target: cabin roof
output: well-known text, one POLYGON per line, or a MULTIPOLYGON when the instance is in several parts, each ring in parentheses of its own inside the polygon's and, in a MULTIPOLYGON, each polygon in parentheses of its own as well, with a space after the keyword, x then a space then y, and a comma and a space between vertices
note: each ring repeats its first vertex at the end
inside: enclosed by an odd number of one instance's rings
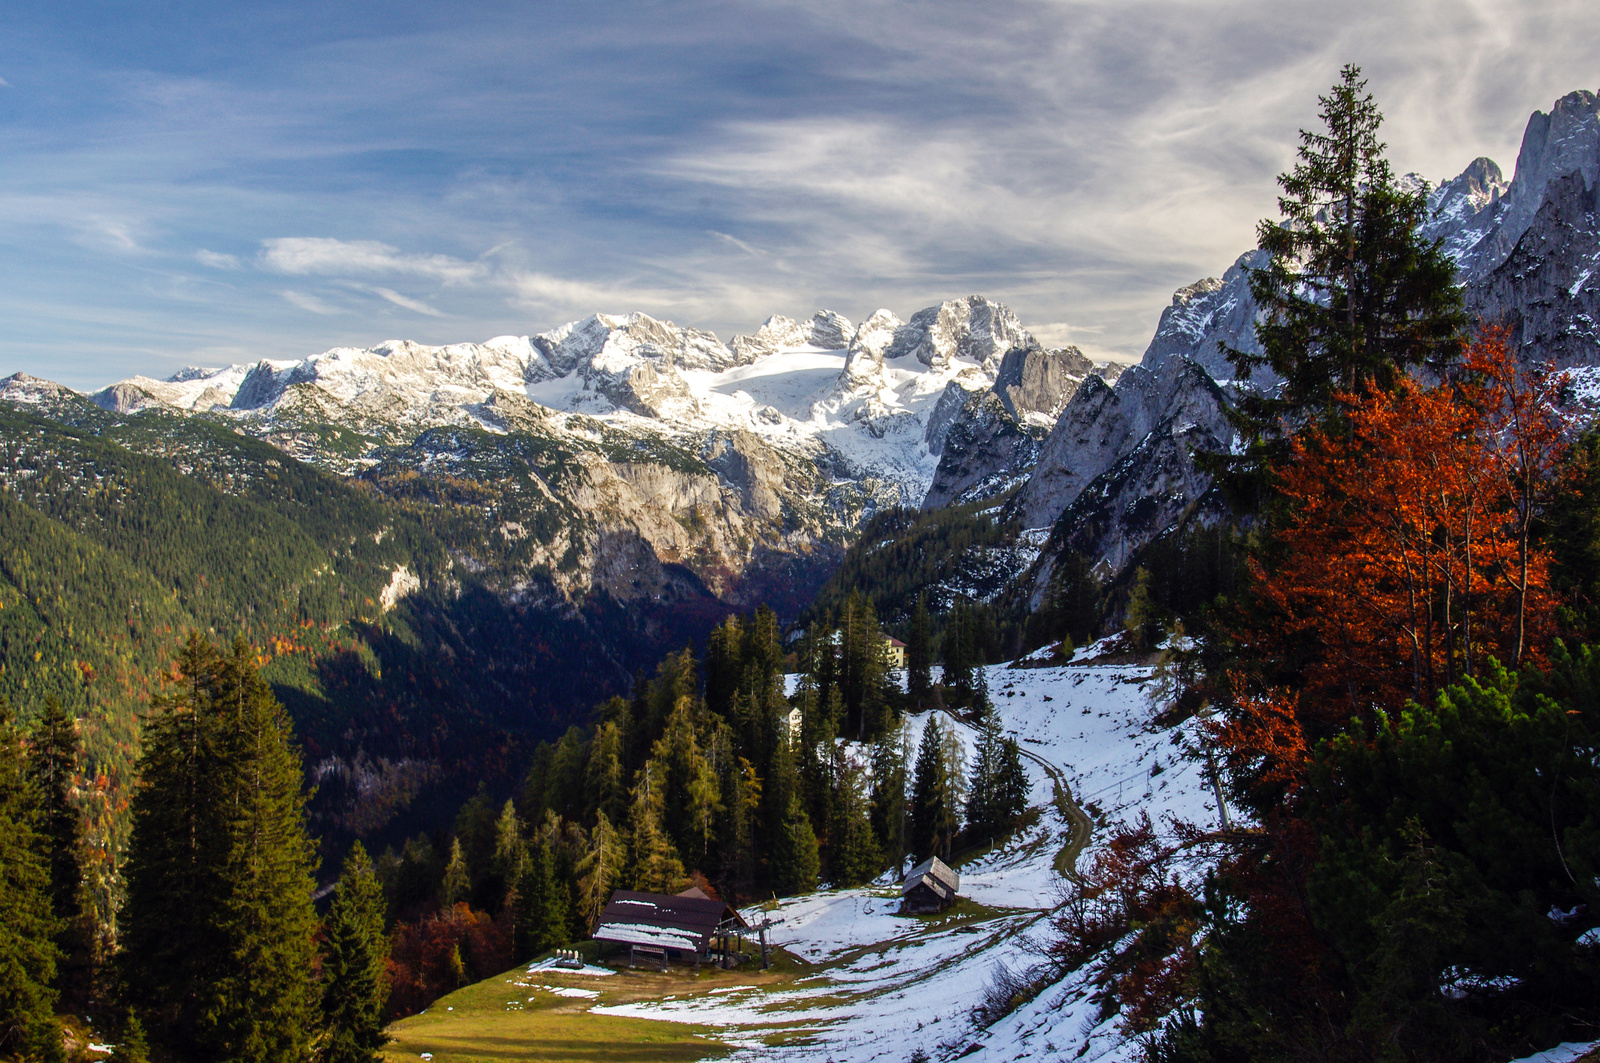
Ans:
POLYGON ((953 897, 959 890, 959 874, 934 855, 916 866, 905 879, 902 888, 902 896, 906 895, 919 885, 925 884, 941 894, 953 897))
POLYGON ((727 921, 741 927, 748 926, 738 912, 724 901, 690 894, 674 896, 619 890, 614 892, 603 910, 592 938, 634 945, 643 945, 684 950, 703 951, 713 933, 727 921))

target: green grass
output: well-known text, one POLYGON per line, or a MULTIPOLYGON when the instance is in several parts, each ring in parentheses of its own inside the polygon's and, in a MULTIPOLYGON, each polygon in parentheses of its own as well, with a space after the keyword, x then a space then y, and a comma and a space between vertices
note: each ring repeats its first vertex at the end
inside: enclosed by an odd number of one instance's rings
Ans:
MULTIPOLYGON (((618 1003, 641 996, 643 976, 626 974, 607 978, 577 978, 544 971, 525 979, 517 969, 457 991, 433 1003, 424 1013, 392 1023, 388 1032, 395 1039, 383 1050, 386 1061, 416 1061, 424 1051, 432 1054, 434 1063, 469 1063, 504 1060, 539 1060, 554 1063, 636 1063, 708 1060, 722 1057, 729 1049, 711 1037, 712 1027, 590 1013, 594 1002, 618 1003), (628 984, 602 988, 602 1000, 559 997, 550 993, 508 983, 519 980, 601 989, 596 983, 620 981, 628 984)), ((657 988, 670 993, 674 979, 669 973, 657 988)))
MULTIPOLYGON (((717 1039, 718 1028, 706 1025, 598 1014, 591 1010, 596 1004, 611 1005, 673 997, 679 1000, 734 986, 768 987, 791 980, 804 967, 780 950, 774 950, 772 970, 762 972, 757 961, 732 971, 674 965, 666 972, 623 969, 613 976, 592 977, 547 970, 528 975, 520 967, 462 989, 431 1004, 424 1013, 392 1023, 387 1032, 395 1039, 384 1051, 384 1058, 395 1063, 417 1060, 423 1052, 431 1053, 434 1063, 476 1063, 503 1060, 538 1060, 553 1063, 632 1063, 716 1060, 731 1050, 717 1039), (519 981, 597 991, 598 998, 571 998, 512 983, 519 981)), ((770 1027, 770 1037, 796 1036, 781 1017, 770 1027)), ((756 1028, 743 1029, 748 1037, 756 1028)))

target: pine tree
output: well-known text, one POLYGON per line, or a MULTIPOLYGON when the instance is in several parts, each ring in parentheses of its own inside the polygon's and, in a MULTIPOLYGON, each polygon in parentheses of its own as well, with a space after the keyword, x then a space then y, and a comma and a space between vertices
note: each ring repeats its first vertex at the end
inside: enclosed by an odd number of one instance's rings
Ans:
POLYGON ((616 722, 608 719, 598 727, 590 744, 586 781, 587 798, 594 808, 604 812, 609 820, 616 822, 626 816, 628 797, 624 771, 623 755, 626 747, 626 740, 622 730, 616 722))
POLYGON ((239 639, 227 654, 194 635, 179 656, 180 686, 161 699, 147 729, 140 771, 144 784, 133 801, 134 830, 127 861, 128 899, 123 922, 125 981, 139 1014, 156 1019, 157 1041, 179 1058, 223 1058, 252 1061, 298 1059, 308 1052, 316 1004, 313 970, 315 915, 311 901, 314 852, 304 829, 301 763, 291 744, 287 717, 256 670, 255 653, 239 639))
POLYGON ((389 950, 384 925, 384 897, 365 849, 356 841, 346 859, 324 929, 322 1008, 328 1036, 320 1058, 326 1063, 374 1063, 381 1058, 379 1051, 389 1040, 383 1029, 383 1011, 387 996, 386 962, 389 950))
POLYGON ((869 803, 863 770, 847 761, 837 780, 839 800, 830 865, 834 882, 838 886, 855 886, 872 879, 882 866, 882 855, 869 814, 869 803))
POLYGON ((883 859, 898 871, 903 865, 907 850, 906 822, 907 740, 903 724, 899 731, 885 732, 874 746, 872 760, 871 820, 883 859))
POLYGON ((911 820, 911 847, 916 858, 932 856, 948 857, 959 825, 959 798, 950 774, 950 763, 944 735, 936 717, 928 721, 919 746, 913 778, 911 820))
POLYGON ((27 783, 21 737, 13 723, 9 703, 0 697, 0 1057, 58 1061, 64 1059, 60 1032, 54 1017, 55 994, 49 986, 56 973, 57 952, 53 939, 56 928, 49 897, 50 875, 46 845, 34 829, 38 814, 35 793, 27 783))
POLYGON ((79 1006, 87 1001, 87 990, 91 981, 93 930, 80 902, 83 885, 81 816, 71 797, 81 750, 75 723, 55 697, 48 697, 44 714, 32 733, 27 767, 41 809, 40 832, 48 847, 51 906, 59 927, 56 941, 61 954, 57 982, 67 1006, 79 1006))
POLYGON ((997 793, 996 812, 1007 829, 1015 825, 1018 819, 1027 808, 1030 785, 1018 742, 1013 738, 1007 737, 1003 743, 997 793))
POLYGON ((1416 232, 1426 217, 1426 192, 1402 190, 1382 154, 1384 146, 1376 137, 1382 118, 1356 66, 1347 65, 1328 95, 1319 97, 1325 132, 1303 132, 1295 168, 1279 177, 1281 222, 1263 220, 1258 229, 1258 246, 1271 255, 1267 265, 1250 273, 1251 292, 1264 315, 1256 330, 1262 353, 1226 352, 1244 377, 1258 367, 1267 366, 1285 382, 1280 390, 1250 395, 1242 408, 1242 425, 1256 438, 1276 439, 1282 418, 1294 426, 1333 409, 1335 392, 1356 392, 1367 380, 1387 390, 1411 369, 1425 365, 1439 369, 1459 355, 1467 321, 1451 260, 1438 243, 1425 243, 1416 232))
POLYGON ((791 793, 785 813, 771 840, 771 875, 774 891, 785 896, 814 891, 818 885, 819 857, 817 838, 797 793, 791 793))
POLYGON ((123 1025, 123 1030, 115 1049, 106 1063, 150 1063, 148 1042, 143 1025, 135 1015, 130 1014, 123 1025))
POLYGON ((912 704, 921 709, 932 686, 931 669, 932 662, 930 620, 926 602, 926 594, 919 593, 912 616, 907 649, 907 676, 908 692, 912 704))

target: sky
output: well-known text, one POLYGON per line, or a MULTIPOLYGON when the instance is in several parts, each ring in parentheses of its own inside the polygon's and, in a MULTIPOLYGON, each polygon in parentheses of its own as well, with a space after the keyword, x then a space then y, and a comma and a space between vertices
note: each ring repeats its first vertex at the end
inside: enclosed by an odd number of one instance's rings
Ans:
POLYGON ((801 319, 824 307, 859 321, 881 306, 900 314, 975 292, 1008 304, 1046 344, 1074 344, 1095 358, 1138 359, 1174 289, 1226 269, 1275 209, 1275 182, 1343 63, 1360 64, 1383 112, 1391 162, 1438 182, 1485 154, 1510 173, 1528 116, 1576 88, 1600 89, 1600 25, 1589 0, 1217 0, 620 0, 459 4, 145 0, 129 3, 0 1, 0 376, 20 370, 86 390, 123 378, 406 339, 435 344, 537 333, 596 312, 649 314, 731 337, 778 313, 801 319))

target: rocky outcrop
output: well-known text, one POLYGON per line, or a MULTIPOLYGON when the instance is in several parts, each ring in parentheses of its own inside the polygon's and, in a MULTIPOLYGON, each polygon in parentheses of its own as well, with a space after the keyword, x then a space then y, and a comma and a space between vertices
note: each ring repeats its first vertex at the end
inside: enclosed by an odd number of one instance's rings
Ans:
POLYGON ((1094 364, 1075 347, 1047 350, 1035 347, 1016 347, 1007 352, 1001 360, 992 390, 1013 418, 1043 425, 1047 428, 1052 425, 1085 378, 1096 371, 1094 364))
POLYGON ((1562 368, 1600 364, 1600 227, 1597 223, 1597 189, 1576 170, 1546 185, 1546 198, 1504 262, 1467 289, 1469 311, 1481 319, 1509 326, 1521 351, 1562 368))
MULTIPOLYGON (((1205 278, 1175 292, 1171 305, 1164 309, 1153 337, 1140 363, 1147 369, 1157 370, 1170 359, 1187 359, 1201 366, 1216 379, 1229 380, 1236 374, 1224 351, 1231 348, 1254 354, 1261 352, 1254 332, 1257 310, 1249 288, 1249 271, 1264 266, 1267 256, 1258 250, 1241 255, 1220 278, 1205 278)), ((1255 375, 1262 386, 1271 386, 1271 371, 1260 370, 1255 375)))
POLYGON ((1036 469, 1008 506, 1008 511, 1025 529, 1051 527, 1094 481, 1133 454, 1154 435, 1186 440, 1214 440, 1219 447, 1229 446, 1233 437, 1225 415, 1227 400, 1222 389, 1200 364, 1187 359, 1169 359, 1154 370, 1141 366, 1128 369, 1113 388, 1094 377, 1087 379, 1062 414, 1041 448, 1036 469))
POLYGON ((1035 464, 1043 439, 1043 432, 1020 421, 994 390, 970 397, 959 419, 951 426, 945 438, 939 467, 921 508, 926 511, 1000 495, 1025 480, 1035 464))

